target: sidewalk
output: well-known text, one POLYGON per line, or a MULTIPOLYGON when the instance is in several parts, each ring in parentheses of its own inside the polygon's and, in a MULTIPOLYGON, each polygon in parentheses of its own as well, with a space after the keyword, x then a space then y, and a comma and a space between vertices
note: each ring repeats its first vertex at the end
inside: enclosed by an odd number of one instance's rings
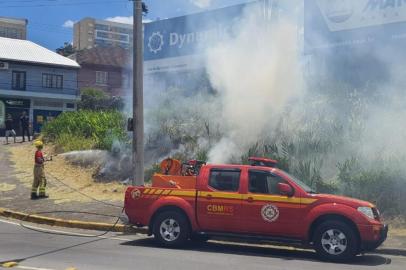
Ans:
MULTIPOLYGON (((111 215, 110 217, 87 214, 69 213, 62 213, 44 214, 45 216, 84 221, 89 221, 109 223, 114 223, 121 212, 120 208, 107 205, 97 202, 76 202, 67 200, 67 203, 61 203, 60 198, 57 204, 52 198, 54 194, 50 194, 50 199, 30 200, 30 194, 31 190, 29 182, 24 182, 20 179, 25 178, 30 179, 30 172, 16 170, 10 156, 10 151, 11 147, 17 147, 23 145, 20 143, 5 145, 5 138, 0 138, 0 208, 4 208, 29 214, 39 212, 62 211, 73 211, 97 213, 105 215, 111 215)), ((48 187, 61 193, 72 194, 73 191, 54 179, 49 175, 47 175, 47 182, 48 187)), ((123 206, 122 200, 120 201, 110 201, 106 202, 119 206, 123 206)), ((82 196, 84 195, 76 194, 73 196, 82 196)), ((25 142, 25 144, 31 144, 31 142, 25 142)))

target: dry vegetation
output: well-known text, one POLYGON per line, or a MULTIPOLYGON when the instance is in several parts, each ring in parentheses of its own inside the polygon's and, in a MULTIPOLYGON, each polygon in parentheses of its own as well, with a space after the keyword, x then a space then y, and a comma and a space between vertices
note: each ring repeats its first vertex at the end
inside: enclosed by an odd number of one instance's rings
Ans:
POLYGON ((5 192, 14 190, 16 187, 16 185, 12 184, 4 183, 0 183, 0 192, 5 192))
MULTIPOLYGON (((125 186, 119 183, 95 183, 92 175, 96 169, 91 167, 86 168, 75 166, 70 164, 61 156, 53 156, 53 160, 45 164, 45 172, 48 182, 47 192, 52 200, 58 204, 70 202, 91 202, 91 199, 81 195, 75 192, 71 189, 58 182, 58 180, 62 181, 66 184, 88 195, 104 201, 123 201, 123 194, 125 190, 125 186)), ((32 183, 34 155, 35 149, 32 145, 28 144, 10 147, 11 156, 16 172, 16 176, 26 187, 30 188, 32 183)), ((50 155, 53 153, 53 146, 46 145, 44 149, 44 153, 50 155)), ((0 186, 0 188, 10 189, 11 187, 4 187, 0 186)))

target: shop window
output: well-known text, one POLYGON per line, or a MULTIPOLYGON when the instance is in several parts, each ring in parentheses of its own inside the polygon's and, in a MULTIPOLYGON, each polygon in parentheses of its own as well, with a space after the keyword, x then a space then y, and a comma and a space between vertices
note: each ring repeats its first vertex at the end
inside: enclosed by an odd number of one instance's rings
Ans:
POLYGON ((26 72, 20 71, 13 71, 12 74, 12 89, 15 90, 25 90, 26 88, 26 72))
POLYGON ((63 87, 63 77, 62 75, 58 75, 52 74, 43 73, 42 76, 42 86, 46 88, 53 88, 62 89, 63 87))
POLYGON ((4 127, 3 126, 5 122, 5 106, 4 102, 0 100, 0 127, 4 127))
POLYGON ((96 71, 96 84, 101 85, 107 85, 108 79, 108 72, 102 71, 96 71))

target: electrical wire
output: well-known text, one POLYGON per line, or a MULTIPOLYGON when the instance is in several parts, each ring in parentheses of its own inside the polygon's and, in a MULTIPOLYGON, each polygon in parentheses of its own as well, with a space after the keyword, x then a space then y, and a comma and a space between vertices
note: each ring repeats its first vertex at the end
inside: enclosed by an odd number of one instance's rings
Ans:
POLYGON ((97 199, 88 195, 73 187, 65 183, 61 180, 56 177, 56 176, 52 174, 47 172, 48 176, 49 175, 55 180, 65 186, 71 189, 77 193, 81 194, 81 195, 86 197, 92 200, 100 203, 106 205, 122 209, 122 206, 110 203, 105 202, 97 199))
POLYGON ((45 7, 53 7, 72 6, 76 6, 89 5, 105 3, 112 4, 128 4, 128 0, 119 0, 115 1, 111 0, 106 1, 100 0, 102 1, 90 1, 86 2, 68 3, 54 3, 56 4, 51 3, 47 4, 44 3, 40 3, 36 4, 35 2, 31 5, 22 5, 24 4, 16 5, 12 5, 5 3, 7 5, 3 6, 0 6, 2 8, 26 8, 45 7))

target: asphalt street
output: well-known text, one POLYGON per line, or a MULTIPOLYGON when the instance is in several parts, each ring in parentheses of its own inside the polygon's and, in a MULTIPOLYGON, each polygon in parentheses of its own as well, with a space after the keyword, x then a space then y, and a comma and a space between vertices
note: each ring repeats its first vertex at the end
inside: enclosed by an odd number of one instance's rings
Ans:
MULTIPOLYGON (((124 269, 163 269, 167 270, 174 269, 178 270, 187 269, 220 269, 224 270, 229 269, 307 269, 311 270, 324 269, 332 270, 337 269, 406 269, 406 257, 371 254, 357 257, 354 262, 345 264, 337 264, 318 261, 313 252, 272 248, 260 246, 253 246, 216 242, 210 242, 203 244, 191 244, 182 249, 165 249, 157 247, 153 239, 143 236, 109 234, 104 237, 96 237, 90 238, 65 236, 48 234, 32 231, 22 227, 16 222, 10 220, 0 219, 0 265, 5 262, 14 261, 19 263, 14 269, 48 270, 71 269, 83 270, 124 269)), ((100 232, 84 231, 79 232, 83 234, 94 234, 100 232)), ((52 230, 66 230, 60 228, 52 230)))

